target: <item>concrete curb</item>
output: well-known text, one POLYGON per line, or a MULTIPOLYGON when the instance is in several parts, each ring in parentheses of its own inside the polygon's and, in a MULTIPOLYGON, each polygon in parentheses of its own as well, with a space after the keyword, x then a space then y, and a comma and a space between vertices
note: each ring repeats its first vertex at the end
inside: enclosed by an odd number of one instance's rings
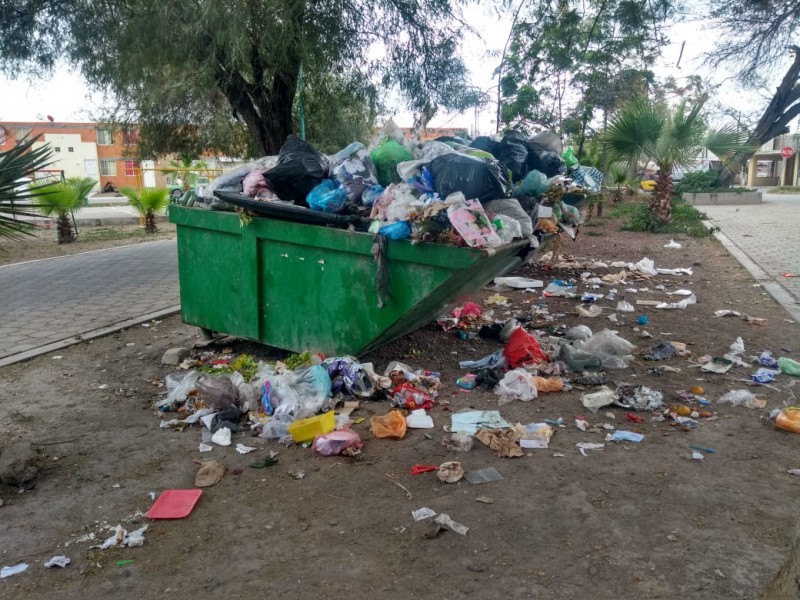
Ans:
POLYGON ((169 307, 104 327, 93 330, 12 355, 0 358, 0 367, 6 366, 31 359, 44 354, 86 341, 94 339, 152 320, 162 318, 180 312, 180 305, 174 305, 169 307))
MULTIPOLYGON (((789 313, 793 320, 800 323, 800 307, 798 307, 798 300, 759 266, 741 249, 720 231, 715 231, 713 235, 729 252, 751 275, 774 300, 789 313)), ((703 221, 704 225, 710 229, 716 227, 712 221, 703 221)))

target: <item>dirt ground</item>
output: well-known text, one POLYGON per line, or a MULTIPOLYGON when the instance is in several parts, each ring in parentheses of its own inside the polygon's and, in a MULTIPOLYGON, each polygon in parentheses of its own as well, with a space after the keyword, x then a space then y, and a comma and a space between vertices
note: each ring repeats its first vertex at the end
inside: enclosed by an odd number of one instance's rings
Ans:
POLYGON ((73 244, 57 244, 55 229, 46 227, 31 228, 32 236, 16 239, 0 238, 0 265, 3 265, 95 250, 171 238, 175 238, 175 225, 168 223, 158 223, 158 232, 154 234, 145 234, 143 228, 136 225, 128 225, 93 227, 80 227, 78 238, 73 244))
MULTIPOLYGON (((708 599, 755 598, 784 560, 795 535, 800 479, 785 472, 800 465, 800 436, 779 431, 762 418, 769 409, 796 402, 793 378, 780 375, 775 387, 754 390, 769 400, 765 411, 715 403, 725 391, 747 387, 741 380, 754 370, 737 367, 725 375, 702 374, 684 357, 661 362, 681 370, 659 376, 646 372, 652 365, 637 358, 629 369, 607 372, 613 381, 645 384, 662 391, 670 404, 676 391, 701 385, 719 418, 686 432, 665 422, 626 423, 626 410, 613 408, 615 418, 587 413, 580 403, 581 390, 542 395, 531 403, 514 402, 499 409, 510 422, 565 418, 548 449, 530 450, 521 458, 499 458, 478 442, 469 454, 450 453, 440 442, 451 413, 466 408, 495 409, 497 397, 486 392, 457 393, 458 361, 487 355, 500 345, 483 339, 464 340, 430 326, 362 358, 382 371, 391 359, 402 359, 416 367, 441 371, 446 385, 432 414, 435 430, 410 430, 402 441, 371 438, 368 417, 388 412, 388 401, 366 403, 354 416, 368 419, 355 427, 366 445, 360 458, 320 457, 307 448, 283 446, 244 434, 238 441, 259 447, 259 452, 241 457, 230 447, 199 454, 200 431, 159 429, 152 403, 164 394, 159 384, 171 369, 159 363, 164 349, 199 341, 199 334, 176 316, 0 370, 3 409, 0 415, 0 446, 28 439, 41 451, 41 472, 31 490, 0 487, 0 565, 28 561, 29 571, 0 581, 2 598, 194 598, 198 597, 381 598, 708 599), (206 489, 192 515, 182 520, 150 522, 144 515, 152 503, 150 492, 192 487, 197 467, 192 460, 212 456, 229 468, 221 483, 206 489), (413 464, 435 464, 460 459, 466 471, 494 465, 504 479, 480 485, 440 483, 432 473, 413 476, 408 471, 413 464), (608 423, 645 434, 642 444, 611 443, 584 456, 575 447, 577 442, 604 442, 605 430, 582 432, 573 423, 582 414, 595 426, 608 423), (89 549, 119 523, 131 530, 149 521, 144 547, 103 550, 89 549), (425 505, 471 528, 465 537, 449 531, 430 537, 431 522, 415 523, 410 512, 425 505), (64 570, 45 569, 41 563, 57 553, 73 560, 64 570), (262 470, 247 466, 275 450, 279 464, 262 470), (715 449, 702 462, 690 460, 690 444, 715 449), (96 541, 74 541, 92 532, 96 541)), ((544 304, 561 325, 588 324, 595 332, 609 326, 637 345, 638 356, 661 339, 686 342, 694 355, 722 355, 739 335, 749 356, 766 349, 798 359, 798 328, 715 240, 679 239, 681 250, 664 249, 668 237, 621 232, 609 219, 564 248, 575 256, 608 261, 653 258, 660 267, 692 267, 693 276, 662 276, 633 285, 652 290, 631 295, 619 287, 618 299, 664 299, 654 285, 692 289, 699 301, 685 310, 666 311, 641 306, 612 323, 605 316, 589 319, 572 315, 576 301, 508 291, 514 308, 496 311, 502 319, 544 304), (766 327, 712 315, 717 309, 732 309, 768 320, 766 327), (653 339, 642 339, 634 329, 637 315, 647 314, 653 339)), ((526 266, 518 274, 550 280, 577 272, 526 266)), ((269 355, 269 350, 241 341, 232 349, 269 355)), ((472 298, 479 300, 493 293, 483 289, 472 298)))

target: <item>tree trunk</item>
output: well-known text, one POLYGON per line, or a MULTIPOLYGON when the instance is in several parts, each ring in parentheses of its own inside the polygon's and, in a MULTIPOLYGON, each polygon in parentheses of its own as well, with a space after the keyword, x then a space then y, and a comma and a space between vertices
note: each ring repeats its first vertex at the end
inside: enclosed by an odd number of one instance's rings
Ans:
POLYGON ((748 151, 738 153, 723 169, 720 179, 720 186, 725 187, 731 185, 735 176, 746 161, 752 157, 755 152, 761 145, 786 132, 791 121, 800 115, 800 85, 797 81, 800 77, 800 46, 793 45, 789 48, 794 54, 794 60, 784 76, 774 95, 748 140, 748 145, 753 148, 748 151))
POLYGON ((156 224, 155 215, 152 210, 148 210, 145 217, 145 234, 152 234, 157 232, 157 228, 156 224))
POLYGON ((73 229, 69 214, 70 213, 64 212, 59 215, 57 222, 57 239, 59 244, 70 243, 74 242, 75 238, 73 229))
POLYGON ((666 169, 662 167, 659 171, 656 179, 656 183, 649 206, 651 214, 657 217, 662 226, 671 223, 672 210, 671 203, 672 190, 671 169, 666 169))
POLYGON ((800 538, 796 537, 789 556, 783 565, 761 594, 758 600, 797 600, 800 596, 800 538))

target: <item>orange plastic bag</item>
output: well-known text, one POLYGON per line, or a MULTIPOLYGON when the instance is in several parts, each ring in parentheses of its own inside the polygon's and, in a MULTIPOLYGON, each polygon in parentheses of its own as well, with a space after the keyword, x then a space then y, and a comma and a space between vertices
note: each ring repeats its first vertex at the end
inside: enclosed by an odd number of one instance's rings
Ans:
POLYGON ((563 380, 558 377, 545 378, 537 376, 533 376, 533 382, 538 392, 557 392, 562 391, 564 387, 563 380))
POLYGON ((371 425, 371 432, 375 438, 380 438, 389 437, 399 439, 404 438, 407 426, 406 419, 399 410, 394 410, 386 415, 372 417, 370 421, 371 425))
POLYGON ((789 432, 800 433, 800 407, 791 406, 783 409, 776 418, 775 423, 778 428, 789 432))

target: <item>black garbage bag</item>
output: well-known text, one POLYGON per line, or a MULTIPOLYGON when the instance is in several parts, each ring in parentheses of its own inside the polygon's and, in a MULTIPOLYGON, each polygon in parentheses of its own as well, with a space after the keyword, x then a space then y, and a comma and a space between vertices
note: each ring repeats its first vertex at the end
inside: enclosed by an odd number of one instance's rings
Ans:
POLYGON ((561 155, 562 147, 560 137, 550 132, 542 132, 534 135, 525 142, 529 152, 534 152, 538 153, 545 152, 554 152, 561 155))
POLYGON ((434 179, 435 189, 442 199, 455 192, 462 192, 466 199, 476 199, 483 201, 506 197, 508 184, 505 169, 498 161, 491 161, 487 159, 479 159, 457 153, 453 153, 440 156, 432 160, 429 165, 429 169, 434 179))
POLYGON ((487 152, 489 152, 497 158, 496 152, 500 143, 487 136, 479 136, 474 140, 470 143, 470 147, 478 149, 487 152))
POLYGON ((294 135, 290 135, 280 150, 277 165, 268 171, 264 176, 271 188, 281 200, 294 201, 299 205, 307 206, 306 197, 310 191, 320 183, 327 176, 329 167, 328 159, 312 146, 294 135))
POLYGON ((566 165, 562 157, 558 153, 546 151, 547 152, 529 152, 527 158, 527 165, 529 170, 535 170, 539 171, 549 178, 557 175, 566 173, 566 165))
POLYGON ((529 170, 527 165, 528 155, 528 151, 525 145, 525 135, 515 131, 510 131, 504 135, 503 140, 499 143, 495 153, 493 153, 500 163, 510 170, 513 181, 518 181, 523 179, 529 170))

